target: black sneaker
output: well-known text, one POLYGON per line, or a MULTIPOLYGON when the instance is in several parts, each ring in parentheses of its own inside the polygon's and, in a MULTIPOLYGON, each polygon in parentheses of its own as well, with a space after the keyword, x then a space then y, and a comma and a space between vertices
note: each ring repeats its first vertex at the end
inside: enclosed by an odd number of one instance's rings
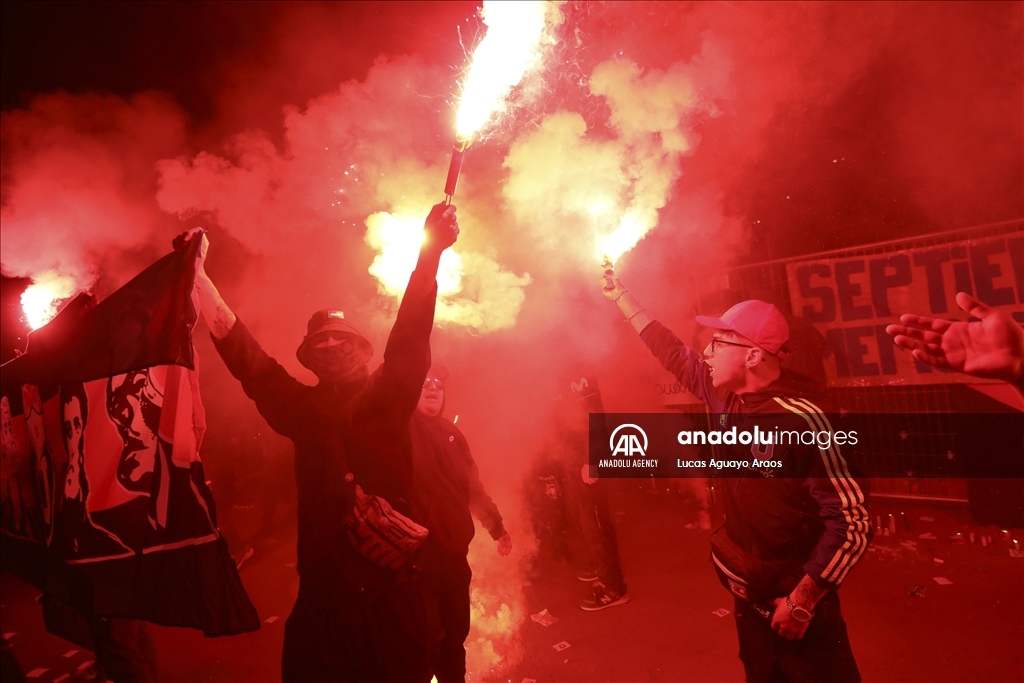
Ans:
POLYGON ((631 599, 627 592, 619 593, 612 590, 598 582, 595 586, 595 590, 591 595, 580 602, 580 608, 586 611, 599 611, 611 607, 628 603, 631 599))
POLYGON ((577 574, 577 578, 581 581, 588 582, 593 582, 598 580, 599 576, 595 568, 594 564, 589 564, 577 574))

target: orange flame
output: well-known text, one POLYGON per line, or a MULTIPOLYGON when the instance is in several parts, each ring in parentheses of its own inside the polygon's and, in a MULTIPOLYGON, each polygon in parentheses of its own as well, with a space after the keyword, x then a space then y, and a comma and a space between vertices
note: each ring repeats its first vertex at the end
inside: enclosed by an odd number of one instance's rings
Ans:
POLYGON ((481 15, 488 28, 485 36, 476 49, 464 84, 456 121, 456 135, 461 140, 468 140, 489 122, 494 115, 504 109, 507 96, 529 70, 537 66, 542 58, 541 49, 548 27, 559 23, 561 14, 556 4, 548 2, 501 2, 485 0, 481 15))
MULTIPOLYGON (((519 631, 526 618, 526 599, 523 591, 525 555, 522 546, 509 557, 499 557, 495 552, 494 543, 487 534, 477 534, 470 546, 468 559, 473 572, 470 594, 471 608, 471 630, 465 641, 467 672, 466 681, 505 680, 505 675, 523 659, 524 651, 519 631)), ((510 532, 524 547, 530 544, 525 535, 514 529, 510 532)))
POLYGON ((645 224, 636 214, 628 213, 622 219, 619 224, 611 233, 598 237, 596 246, 595 255, 600 261, 610 261, 613 266, 622 255, 634 247, 646 234, 653 226, 645 224))
POLYGON ((472 631, 465 644, 467 652, 467 673, 470 680, 480 680, 505 665, 510 641, 522 616, 514 613, 506 600, 499 596, 473 587, 471 591, 471 615, 472 631))
POLYGON ((60 302, 68 298, 74 293, 76 288, 74 280, 66 276, 62 276, 52 272, 48 272, 34 278, 33 284, 26 288, 21 297, 21 302, 26 321, 33 330, 38 329, 48 323, 57 313, 57 307, 60 302))
MULTIPOLYGON (((485 333, 514 326, 516 317, 525 297, 524 289, 531 281, 529 274, 518 275, 505 270, 487 255, 468 251, 462 253, 447 248, 442 254, 437 275, 438 291, 435 319, 436 323, 453 323, 467 327, 479 333, 485 333)), ((368 271, 377 278, 381 292, 400 301, 415 266, 424 237, 422 213, 407 213, 403 210, 395 213, 379 212, 367 217, 365 242, 378 252, 368 271)))
MULTIPOLYGON (((393 215, 386 212, 377 212, 366 219, 367 228, 366 243, 379 251, 368 271, 377 278, 383 291, 388 294, 400 298, 404 292, 411 274, 415 267, 425 236, 422 215, 393 215)), ((460 291, 463 272, 462 257, 451 249, 446 249, 442 254, 437 276, 439 298, 449 296, 460 291)))

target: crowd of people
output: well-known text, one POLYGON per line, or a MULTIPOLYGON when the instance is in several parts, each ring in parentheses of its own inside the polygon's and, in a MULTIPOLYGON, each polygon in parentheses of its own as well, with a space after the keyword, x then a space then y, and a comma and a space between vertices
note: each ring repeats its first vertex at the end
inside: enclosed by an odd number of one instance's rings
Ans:
MULTIPOLYGON (((424 240, 378 368, 371 371, 372 343, 338 310, 314 312, 296 356, 320 381, 313 387, 298 381, 264 350, 224 300, 204 268, 209 243, 204 231, 192 231, 187 238, 202 240, 195 281, 201 308, 220 357, 272 429, 293 442, 298 515, 298 596, 285 627, 281 672, 283 681, 465 681, 465 641, 470 629, 470 566, 467 558, 477 519, 496 544, 497 555, 508 556, 514 546, 497 506, 486 492, 464 434, 445 415, 449 370, 434 361, 430 349, 440 256, 460 235, 455 207, 439 203, 426 218, 424 240)), ((725 524, 711 535, 713 569, 734 599, 739 652, 748 681, 860 681, 837 591, 867 549, 872 537, 866 480, 856 475, 839 446, 756 445, 725 445, 731 460, 772 459, 784 461, 783 477, 763 473, 726 480, 723 493, 725 524)), ((781 365, 788 352, 789 324, 777 307, 757 299, 740 302, 718 317, 697 317, 713 334, 704 350, 690 348, 649 313, 609 269, 601 279, 602 294, 615 303, 654 357, 729 427, 751 430, 757 425, 788 429, 821 428, 829 419, 817 405, 787 383, 781 365)), ((593 590, 579 605, 590 612, 626 605, 629 599, 605 485, 590 469, 587 457, 586 414, 604 412, 596 380, 588 368, 566 383, 562 400, 552 416, 551 445, 566 476, 542 475, 548 498, 566 497, 566 515, 578 524, 593 562, 578 574, 593 590)), ((929 365, 1011 383, 1024 397, 1024 330, 1010 317, 961 292, 956 301, 973 319, 958 323, 909 314, 887 329, 896 344, 929 365)), ((155 657, 149 644, 138 668, 108 666, 108 676, 119 683, 154 679, 155 657)), ((711 527, 705 500, 699 525, 711 527)), ((120 621, 102 621, 107 631, 122 628, 120 621)), ((139 623, 125 623, 139 639, 139 623)))

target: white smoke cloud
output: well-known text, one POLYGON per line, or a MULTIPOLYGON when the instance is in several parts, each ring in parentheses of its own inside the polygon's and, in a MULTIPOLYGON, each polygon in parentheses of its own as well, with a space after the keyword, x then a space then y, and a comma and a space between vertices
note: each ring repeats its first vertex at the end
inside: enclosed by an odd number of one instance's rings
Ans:
MULTIPOLYGON (((410 57, 375 64, 364 82, 351 82, 310 102, 305 111, 289 107, 285 117, 285 149, 279 151, 265 134, 253 130, 231 137, 222 156, 204 152, 192 157, 160 162, 161 188, 157 198, 162 208, 184 217, 209 211, 220 226, 256 254, 273 254, 288 272, 296 291, 329 281, 337 270, 369 272, 380 279, 380 291, 399 300, 415 263, 424 218, 437 197, 430 198, 429 189, 440 185, 448 152, 440 134, 449 116, 440 71, 410 57), (360 237, 378 253, 371 257, 359 248, 360 237)), ((513 325, 531 278, 505 271, 491 255, 476 253, 461 244, 444 256, 437 321, 465 325, 483 333, 513 325)))
POLYGON ((546 117, 538 128, 518 138, 504 161, 510 176, 502 191, 508 205, 520 223, 530 226, 543 246, 560 249, 566 246, 565 231, 574 234, 577 257, 592 260, 606 254, 614 259, 633 246, 657 225, 659 212, 667 204, 680 174, 679 159, 692 151, 698 140, 687 121, 698 113, 717 113, 712 97, 698 95, 698 81, 710 59, 702 53, 690 63, 678 62, 666 70, 651 69, 646 72, 629 60, 605 60, 594 68, 589 83, 591 94, 604 98, 609 108, 608 126, 612 135, 588 129, 582 116, 573 112, 557 112, 546 117))
MULTIPOLYGON (((442 327, 447 323, 465 326, 480 334, 514 326, 517 315, 525 299, 525 288, 531 281, 529 274, 519 275, 506 270, 489 256, 471 251, 464 251, 457 246, 442 253, 437 276, 438 296, 434 321, 442 327)), ((377 278, 380 292, 400 300, 417 259, 419 247, 423 239, 423 224, 422 211, 405 217, 379 211, 367 218, 366 242, 378 252, 368 271, 377 278)))

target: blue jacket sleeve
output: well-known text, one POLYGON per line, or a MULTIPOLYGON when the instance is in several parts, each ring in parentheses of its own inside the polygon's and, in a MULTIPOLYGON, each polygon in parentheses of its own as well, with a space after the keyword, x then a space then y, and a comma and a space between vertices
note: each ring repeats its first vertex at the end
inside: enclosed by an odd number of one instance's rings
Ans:
POLYGON ((805 573, 823 588, 837 588, 866 551, 872 536, 869 516, 862 487, 846 470, 846 465, 841 456, 837 458, 823 450, 820 452, 822 460, 833 460, 827 467, 830 476, 809 478, 805 484, 820 507, 819 515, 824 525, 825 530, 812 558, 804 567, 805 573))
POLYGON ((698 353, 688 347, 660 322, 654 321, 644 328, 640 336, 663 367, 674 375, 682 385, 702 401, 714 412, 727 412, 730 394, 714 388, 708 366, 702 362, 698 353))
MULTIPOLYGON (((804 572, 822 588, 837 588, 866 550, 873 534, 870 523, 870 516, 866 503, 867 483, 852 475, 848 464, 839 447, 829 439, 828 447, 804 446, 807 465, 804 485, 819 507, 818 515, 824 526, 824 531, 811 558, 804 567, 804 572)), ((832 430, 827 417, 817 406, 806 400, 786 399, 780 404, 806 421, 807 428, 815 431, 832 430)))

